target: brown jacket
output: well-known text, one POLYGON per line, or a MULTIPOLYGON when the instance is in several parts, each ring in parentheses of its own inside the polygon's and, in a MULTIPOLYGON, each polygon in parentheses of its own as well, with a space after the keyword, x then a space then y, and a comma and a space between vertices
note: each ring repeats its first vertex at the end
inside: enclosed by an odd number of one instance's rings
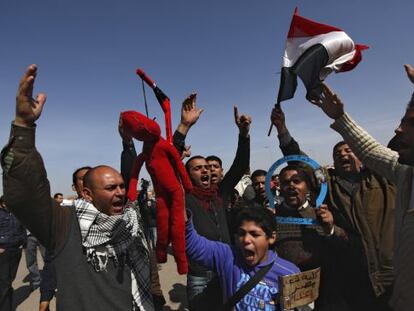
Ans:
POLYGON ((55 256, 53 260, 56 268, 57 284, 57 308, 63 311, 76 309, 85 311, 104 310, 132 310, 133 306, 131 302, 131 266, 129 260, 122 260, 117 263, 110 259, 104 273, 97 273, 94 267, 89 263, 83 247, 79 225, 74 206, 68 207, 58 207, 56 202, 50 196, 50 189, 42 159, 35 147, 35 127, 27 128, 13 125, 8 145, 1 152, 1 162, 3 170, 3 184, 5 199, 9 208, 15 215, 48 250, 54 251, 55 256))
MULTIPOLYGON (((354 186, 336 174, 334 169, 327 169, 325 173, 328 184, 328 193, 325 202, 334 215, 335 223, 346 231, 349 237, 349 247, 344 249, 343 262, 351 275, 368 271, 369 277, 374 292, 378 297, 391 288, 393 281, 393 268, 392 263, 394 235, 395 189, 395 185, 385 178, 378 175, 367 169, 362 169, 360 175, 360 183, 354 186)), ((280 147, 284 155, 303 154, 295 140, 292 137, 288 144, 280 147)))

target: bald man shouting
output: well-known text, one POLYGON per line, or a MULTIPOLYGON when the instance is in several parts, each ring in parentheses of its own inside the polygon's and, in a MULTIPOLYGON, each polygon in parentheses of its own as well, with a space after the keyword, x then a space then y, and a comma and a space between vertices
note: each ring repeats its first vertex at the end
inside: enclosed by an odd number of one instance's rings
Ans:
POLYGON ((138 208, 132 201, 125 204, 125 187, 123 179, 119 172, 109 166, 100 166, 90 169, 84 177, 83 183, 82 198, 76 200, 72 207, 59 207, 50 196, 50 188, 42 159, 35 147, 35 122, 41 115, 47 96, 41 93, 34 99, 32 94, 37 72, 37 65, 30 65, 21 80, 16 97, 16 115, 11 129, 10 140, 1 153, 1 162, 3 170, 3 184, 5 200, 9 208, 15 215, 39 240, 48 250, 53 251, 58 283, 57 302, 58 310, 154 310, 150 290, 150 277, 149 254, 141 223, 141 216, 138 208))

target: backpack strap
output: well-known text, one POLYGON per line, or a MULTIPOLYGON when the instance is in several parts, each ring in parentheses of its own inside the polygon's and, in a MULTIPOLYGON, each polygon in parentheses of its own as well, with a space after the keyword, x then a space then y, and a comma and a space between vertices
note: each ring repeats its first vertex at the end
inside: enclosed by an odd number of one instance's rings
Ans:
POLYGON ((229 311, 252 289, 259 283, 271 268, 273 266, 274 262, 273 260, 272 262, 265 266, 255 273, 255 275, 246 282, 243 286, 239 288, 237 292, 235 293, 226 301, 221 310, 224 311, 229 311))

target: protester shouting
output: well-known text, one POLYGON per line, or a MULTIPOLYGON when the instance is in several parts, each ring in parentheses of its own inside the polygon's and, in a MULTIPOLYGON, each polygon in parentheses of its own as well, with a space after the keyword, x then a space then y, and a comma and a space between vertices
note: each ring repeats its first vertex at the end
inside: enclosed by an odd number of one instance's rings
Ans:
POLYGON ((21 80, 16 97, 16 115, 11 129, 10 140, 2 152, 3 183, 6 203, 19 220, 33 233, 46 248, 55 254, 54 262, 58 281, 57 306, 59 310, 154 310, 150 288, 149 251, 142 229, 140 212, 133 201, 124 206, 125 190, 124 181, 116 170, 107 166, 99 166, 88 170, 83 179, 82 198, 75 201, 72 207, 58 207, 50 196, 50 189, 42 159, 35 147, 35 122, 41 115, 47 96, 41 92, 34 100, 32 94, 38 67, 34 65, 30 65, 21 80))
MULTIPOLYGON (((323 93, 319 100, 312 102, 321 108, 335 122, 330 126, 339 133, 364 165, 380 175, 395 183, 397 187, 397 192, 395 204, 395 238, 393 263, 395 268, 394 275, 395 279, 391 302, 393 310, 404 311, 411 310, 414 303, 413 289, 414 285, 414 219, 412 178, 414 170, 414 96, 412 96, 400 124, 395 131, 395 136, 392 140, 394 151, 380 144, 352 120, 350 116, 344 112, 344 106, 339 97, 327 86, 323 84, 323 93)), ((410 80, 414 81, 414 70, 409 64, 404 67, 410 80)), ((380 235, 375 237, 380 240, 389 236, 380 235)), ((382 276, 378 273, 372 279, 382 276)), ((383 221, 393 221, 391 217, 383 221)))
MULTIPOLYGON (((387 303, 391 295, 393 280, 393 269, 392 264, 394 227, 395 187, 388 179, 361 165, 361 162, 350 147, 347 142, 340 141, 333 148, 333 157, 334 167, 325 169, 324 173, 327 179, 328 191, 326 202, 330 208, 337 224, 346 231, 349 239, 347 247, 338 252, 335 261, 337 265, 337 275, 341 280, 341 284, 346 301, 351 311, 366 310, 390 310, 387 303)), ((292 138, 286 125, 285 116, 279 106, 272 110, 272 122, 276 126, 281 149, 284 155, 302 154, 298 143, 292 138)))

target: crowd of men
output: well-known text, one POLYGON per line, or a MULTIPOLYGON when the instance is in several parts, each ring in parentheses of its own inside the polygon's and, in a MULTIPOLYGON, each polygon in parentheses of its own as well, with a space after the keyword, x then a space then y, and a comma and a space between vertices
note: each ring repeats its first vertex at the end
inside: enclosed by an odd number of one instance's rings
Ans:
MULTIPOLYGON (((265 185, 267 171, 258 168, 250 174, 250 128, 252 120, 248 115, 240 115, 234 106, 235 123, 238 130, 238 144, 233 163, 226 173, 219 155, 191 156, 185 137, 204 111, 196 106, 196 93, 191 94, 183 102, 180 122, 173 136, 173 144, 183 160, 194 189, 185 194, 185 204, 182 208, 185 221, 186 248, 189 265, 187 277, 188 310, 281 310, 279 277, 317 268, 321 269, 319 297, 313 302, 296 310, 341 311, 409 311, 414 304, 414 185, 413 181, 414 147, 414 95, 410 100, 405 113, 388 147, 380 145, 346 113, 342 101, 328 86, 322 83, 323 92, 319 98, 311 101, 335 122, 330 126, 345 138, 333 147, 333 167, 323 169, 328 188, 325 202, 318 208, 315 200, 321 185, 311 168, 299 162, 289 162, 272 180, 273 199, 266 196, 265 185), (312 220, 307 224, 276 222, 276 216, 312 220), (269 200, 276 201, 276 208, 272 210, 269 200)), ((148 186, 145 182, 136 201, 126 201, 126 193, 136 153, 132 138, 124 132, 120 123, 119 130, 123 146, 120 171, 108 166, 82 166, 73 173, 72 180, 77 197, 72 206, 61 206, 63 196, 59 192, 51 199, 49 183, 42 159, 35 146, 36 126, 46 100, 46 94, 32 95, 38 67, 31 64, 21 80, 16 96, 16 113, 8 142, 1 154, 4 195, 0 202, 0 310, 12 310, 12 286, 24 244, 29 271, 34 270, 28 252, 38 244, 45 248, 45 266, 41 280, 33 278, 32 286, 43 288, 39 310, 46 310, 56 290, 58 310, 162 310, 165 300, 161 290, 155 252, 156 232, 155 202, 146 196, 148 186)), ((284 155, 304 154, 298 143, 291 135, 282 109, 277 104, 269 117, 277 130, 277 142, 284 155)), ((414 69, 406 64, 405 69, 410 80, 414 83, 414 69)))

